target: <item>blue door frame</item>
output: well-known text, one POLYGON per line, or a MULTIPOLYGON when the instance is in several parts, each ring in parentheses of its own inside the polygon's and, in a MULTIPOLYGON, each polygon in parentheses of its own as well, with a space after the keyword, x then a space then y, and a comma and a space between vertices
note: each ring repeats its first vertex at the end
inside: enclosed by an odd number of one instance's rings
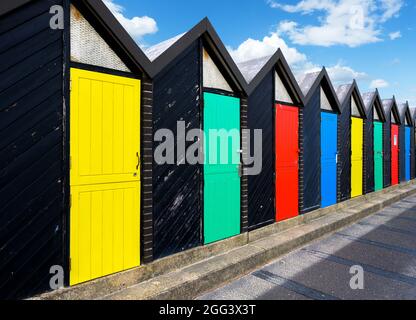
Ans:
POLYGON ((336 204, 337 200, 337 114, 326 112, 321 112, 321 207, 324 208, 336 204))
POLYGON ((411 156, 411 142, 410 144, 411 138, 411 128, 407 126, 405 128, 405 180, 408 181, 412 178, 410 176, 411 156))

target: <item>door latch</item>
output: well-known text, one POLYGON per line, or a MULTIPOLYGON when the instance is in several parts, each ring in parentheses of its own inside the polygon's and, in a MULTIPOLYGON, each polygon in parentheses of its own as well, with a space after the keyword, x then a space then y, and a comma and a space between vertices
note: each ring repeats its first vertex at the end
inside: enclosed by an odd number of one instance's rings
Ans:
POLYGON ((244 165, 240 164, 238 166, 238 174, 240 178, 243 177, 243 166, 244 165))
POLYGON ((141 159, 139 153, 139 152, 136 153, 137 161, 136 170, 139 170, 140 164, 141 160, 140 162, 141 159))

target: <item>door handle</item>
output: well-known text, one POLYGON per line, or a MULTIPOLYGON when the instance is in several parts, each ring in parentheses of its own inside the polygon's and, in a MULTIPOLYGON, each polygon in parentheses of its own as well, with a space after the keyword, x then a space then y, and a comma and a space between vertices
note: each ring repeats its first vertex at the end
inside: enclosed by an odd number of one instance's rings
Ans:
POLYGON ((137 161, 136 170, 139 170, 140 164, 140 157, 139 152, 136 153, 137 161))

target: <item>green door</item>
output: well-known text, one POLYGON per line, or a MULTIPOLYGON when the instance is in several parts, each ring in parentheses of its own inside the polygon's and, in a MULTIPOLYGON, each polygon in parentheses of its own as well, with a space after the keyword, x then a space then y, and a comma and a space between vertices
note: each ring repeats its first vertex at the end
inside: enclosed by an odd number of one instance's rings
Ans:
POLYGON ((383 124, 380 122, 374 122, 374 169, 375 187, 375 191, 383 190, 383 124))
POLYGON ((234 236, 240 234, 240 177, 239 173, 240 157, 240 100, 236 98, 209 93, 204 93, 204 131, 205 135, 204 152, 205 156, 204 173, 204 243, 207 244, 234 236))

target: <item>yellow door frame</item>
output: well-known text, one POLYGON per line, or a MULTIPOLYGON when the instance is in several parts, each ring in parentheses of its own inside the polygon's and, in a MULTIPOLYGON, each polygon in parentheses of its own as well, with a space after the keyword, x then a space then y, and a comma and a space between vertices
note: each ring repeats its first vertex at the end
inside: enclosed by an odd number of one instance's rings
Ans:
POLYGON ((140 266, 140 95, 141 80, 78 69, 71 68, 70 133, 70 177, 71 197, 70 220, 70 284, 74 285, 135 267, 140 266))

